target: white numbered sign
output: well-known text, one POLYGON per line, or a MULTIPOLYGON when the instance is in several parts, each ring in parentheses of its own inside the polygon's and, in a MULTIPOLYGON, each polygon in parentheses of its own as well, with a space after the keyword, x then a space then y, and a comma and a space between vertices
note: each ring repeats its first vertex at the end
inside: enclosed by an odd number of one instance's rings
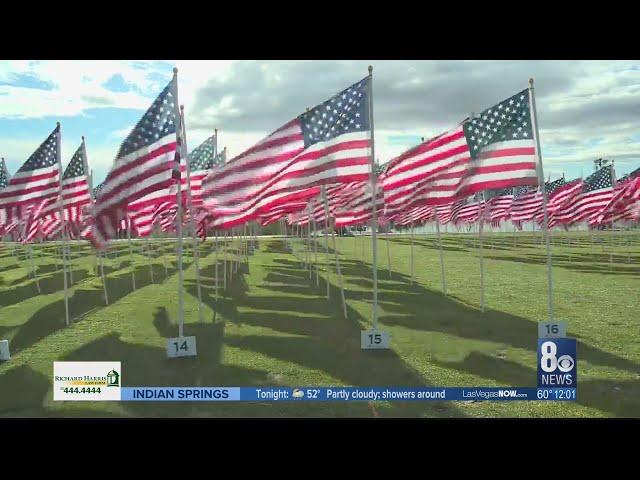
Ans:
POLYGON ((389 347, 390 336, 388 332, 383 331, 371 330, 366 331, 361 331, 361 349, 388 349, 389 347))
POLYGON ((0 340, 0 361, 6 361, 10 359, 10 355, 9 346, 8 340, 0 340))
POLYGON ((193 356, 197 356, 196 345, 196 336, 190 336, 188 337, 182 337, 172 338, 168 339, 167 346, 167 356, 170 358, 184 357, 193 356))
POLYGON ((552 322, 538 322, 538 338, 566 338, 566 322, 562 321, 556 321, 552 322))

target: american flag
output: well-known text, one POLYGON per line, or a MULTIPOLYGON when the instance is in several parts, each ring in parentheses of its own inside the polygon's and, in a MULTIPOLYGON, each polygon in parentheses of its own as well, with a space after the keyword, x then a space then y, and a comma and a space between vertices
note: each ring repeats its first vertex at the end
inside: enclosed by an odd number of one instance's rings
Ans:
POLYGON ((8 184, 9 179, 9 175, 4 158, 0 158, 0 190, 5 188, 8 184))
POLYGON ((386 209, 385 213, 391 215, 415 205, 422 204, 436 205, 449 203, 465 196, 484 190, 538 184, 537 162, 532 127, 528 90, 525 90, 465 121, 455 129, 433 138, 410 150, 392 161, 387 168, 384 184, 386 209))
POLYGON ((371 131, 369 123, 369 103, 368 92, 370 77, 366 77, 333 97, 309 110, 286 124, 251 148, 207 176, 203 181, 204 197, 216 196, 211 211, 215 218, 214 223, 217 227, 228 228, 251 220, 279 205, 294 199, 303 200, 317 194, 312 187, 325 184, 367 180, 370 174, 370 159, 371 131))
POLYGON ((468 201, 469 203, 460 206, 454 210, 452 208, 452 220, 454 224, 466 223, 468 224, 476 222, 480 218, 480 214, 484 211, 485 202, 471 197, 468 201))
POLYGON ((521 222, 530 221, 534 219, 536 214, 542 206, 543 196, 538 187, 531 187, 521 186, 514 189, 513 201, 510 213, 511 220, 520 227, 521 222))
POLYGON ((614 188, 614 195, 609 203, 596 218, 590 221, 590 223, 609 223, 621 220, 637 220, 640 216, 640 167, 625 176, 621 177, 614 188))
POLYGON ((217 155, 215 153, 216 140, 215 135, 212 135, 190 153, 188 157, 190 172, 190 185, 192 201, 192 206, 197 206, 202 204, 202 181, 210 172, 214 165, 220 166, 225 164, 224 151, 217 155))
POLYGON ((547 191, 548 198, 547 205, 548 214, 553 214, 560 209, 582 191, 582 179, 575 179, 569 182, 565 182, 564 178, 556 181, 559 182, 555 187, 547 191))
POLYGON ((18 171, 8 182, 7 186, 0 191, 0 208, 3 225, 17 225, 19 221, 25 223, 22 236, 23 240, 37 227, 42 211, 59 196, 59 175, 58 158, 59 126, 57 126, 47 138, 22 166, 18 171))
MULTIPOLYGON (((87 166, 87 160, 84 154, 84 143, 79 146, 65 170, 62 179, 62 203, 64 220, 67 225, 75 224, 76 227, 84 221, 85 212, 85 208, 91 204, 91 194, 89 188, 87 166)), ((58 199, 54 204, 49 205, 43 212, 42 231, 45 237, 50 237, 60 230, 62 224, 60 210, 60 203, 58 199)), ((71 227, 71 230, 78 230, 76 228, 71 227)))
POLYGON ((416 223, 428 220, 433 218, 434 207, 428 206, 419 206, 415 207, 405 214, 398 216, 394 223, 400 226, 416 223))
POLYGON ((513 203, 514 193, 514 189, 512 186, 511 188, 489 191, 485 193, 487 201, 488 216, 491 221, 493 226, 499 226, 500 221, 509 218, 511 208, 513 203))
POLYGON ((613 167, 609 165, 600 169, 585 179, 582 185, 582 190, 579 194, 575 195, 571 201, 565 203, 554 215, 554 224, 564 224, 568 225, 598 217, 601 212, 604 211, 614 195, 613 183, 614 179, 613 167))
POLYGON ((90 234, 91 241, 98 248, 103 248, 108 241, 116 237, 117 229, 127 207, 131 203, 157 191, 167 189, 174 183, 177 171, 179 178, 179 156, 177 138, 179 115, 176 110, 177 94, 177 76, 172 79, 143 116, 123 143, 102 188, 101 193, 95 204, 94 222, 90 234))
MULTIPOLYGON (((335 227, 341 227, 359 224, 363 224, 369 221, 373 215, 372 190, 370 182, 364 181, 355 190, 355 194, 350 196, 349 200, 340 204, 336 207, 334 212, 335 218, 335 227)), ((384 196, 382 188, 380 184, 376 182, 376 193, 375 206, 377 211, 382 211, 384 207, 384 196)), ((322 217, 324 217, 324 211, 322 211, 322 217)))
MULTIPOLYGON (((6 166, 4 158, 0 158, 0 190, 4 189, 8 185, 9 175, 6 166)), ((6 213, 4 209, 0 209, 0 235, 4 235, 6 231, 7 225, 6 213)))
MULTIPOLYGON (((435 214, 437 219, 439 223, 443 225, 449 223, 451 220, 452 211, 454 206, 454 203, 439 206, 435 206, 435 214)), ((455 203, 463 205, 466 200, 462 200, 455 203)))
MULTIPOLYGON (((549 228, 551 228, 558 223, 556 215, 562 208, 573 200, 582 190, 582 179, 575 179, 569 182, 565 182, 564 178, 555 181, 553 188, 547 189, 547 205, 549 228)), ((541 224, 544 219, 544 211, 540 208, 536 215, 536 221, 541 224)))
POLYGON ((456 190, 459 185, 471 159, 462 126, 460 126, 452 132, 448 132, 428 140, 392 160, 387 166, 382 184, 384 189, 385 205, 385 215, 392 217, 415 205, 424 204, 444 204, 449 203, 456 199, 456 190))
POLYGON ((531 113, 528 89, 523 91, 484 111, 464 124, 465 135, 472 160, 469 170, 466 174, 458 190, 458 194, 469 194, 488 189, 495 189, 526 185, 538 185, 538 176, 535 144, 533 136, 531 113))

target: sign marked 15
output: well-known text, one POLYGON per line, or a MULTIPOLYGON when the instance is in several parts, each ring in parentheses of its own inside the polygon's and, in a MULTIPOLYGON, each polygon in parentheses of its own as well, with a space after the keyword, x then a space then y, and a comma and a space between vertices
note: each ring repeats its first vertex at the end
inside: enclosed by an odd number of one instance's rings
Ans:
POLYGON ((371 330, 361 331, 361 349, 388 349, 389 347, 390 336, 388 332, 383 331, 371 330))
POLYGON ((196 336, 185 337, 169 338, 167 344, 167 354, 168 358, 172 358, 193 356, 197 356, 196 343, 196 336))

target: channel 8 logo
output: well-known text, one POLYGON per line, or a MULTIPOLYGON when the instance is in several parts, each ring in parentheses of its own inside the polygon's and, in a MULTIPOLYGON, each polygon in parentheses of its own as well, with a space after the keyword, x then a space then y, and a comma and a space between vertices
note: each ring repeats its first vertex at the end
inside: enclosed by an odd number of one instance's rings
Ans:
POLYGON ((576 387, 577 377, 577 371, 576 340, 565 338, 544 338, 538 340, 538 387, 576 387))

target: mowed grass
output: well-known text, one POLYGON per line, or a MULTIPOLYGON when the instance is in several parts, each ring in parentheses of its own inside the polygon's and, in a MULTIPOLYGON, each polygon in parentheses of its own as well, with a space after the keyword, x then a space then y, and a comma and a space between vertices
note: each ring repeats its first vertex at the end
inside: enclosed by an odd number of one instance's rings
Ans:
POLYGON ((304 268, 305 244, 299 239, 262 238, 253 246, 246 262, 238 252, 239 242, 219 242, 217 255, 212 237, 201 246, 202 293, 205 321, 200 324, 191 242, 185 241, 185 334, 197 336, 198 357, 168 360, 165 351, 167 338, 177 336, 177 279, 175 243, 164 240, 136 241, 133 257, 125 241, 113 246, 104 262, 110 304, 106 306, 96 258, 86 243, 72 246, 73 283, 69 301, 72 325, 64 326, 63 278, 56 245, 33 246, 41 293, 37 289, 25 248, 4 245, 0 250, 0 339, 10 340, 12 360, 0 364, 0 416, 322 417, 640 417, 640 331, 636 311, 640 298, 640 235, 629 233, 553 233, 553 280, 556 318, 568 322, 568 336, 578 339, 578 402, 266 402, 244 403, 190 402, 54 402, 52 394, 53 361, 121 361, 124 386, 536 386, 537 321, 547 319, 547 277, 545 252, 540 233, 486 234, 483 244, 486 311, 480 312, 479 244, 476 234, 444 235, 443 243, 448 296, 442 294, 439 257, 435 235, 416 235, 413 247, 414 277, 411 281, 411 236, 378 237, 379 328, 391 332, 390 351, 361 351, 360 331, 371 327, 372 280, 371 237, 336 238, 345 285, 348 318, 343 318, 333 244, 329 241, 329 269, 327 273, 324 238, 310 245, 311 270, 304 268), (227 290, 223 289, 224 256, 240 260, 237 273, 227 263, 227 290), (214 287, 216 259, 219 273, 218 299, 214 287))

